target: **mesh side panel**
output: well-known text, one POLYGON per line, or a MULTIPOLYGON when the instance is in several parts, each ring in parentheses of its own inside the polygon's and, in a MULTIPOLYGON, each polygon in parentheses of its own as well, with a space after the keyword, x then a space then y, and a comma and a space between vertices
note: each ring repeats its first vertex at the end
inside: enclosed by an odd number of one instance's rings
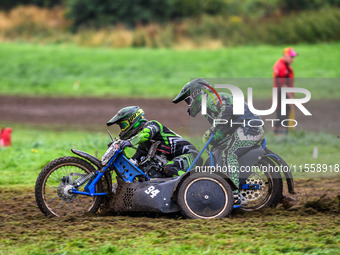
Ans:
POLYGON ((134 192, 137 190, 134 188, 126 188, 125 195, 124 193, 123 200, 124 205, 127 209, 131 209, 132 207, 132 198, 134 194, 134 192))

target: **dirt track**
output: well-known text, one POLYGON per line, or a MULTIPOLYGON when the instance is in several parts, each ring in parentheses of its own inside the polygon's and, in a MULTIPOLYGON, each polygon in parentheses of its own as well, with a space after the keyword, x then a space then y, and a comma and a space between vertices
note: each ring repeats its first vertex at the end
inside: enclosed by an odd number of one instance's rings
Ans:
MULTIPOLYGON (((335 215, 339 215, 340 204, 336 204, 336 200, 340 195, 340 178, 336 178, 332 179, 298 179, 295 181, 296 191, 296 195, 294 195, 299 201, 293 208, 288 211, 294 214, 298 213, 303 215, 307 213, 305 209, 306 202, 317 201, 322 195, 326 199, 321 200, 319 205, 316 203, 309 207, 313 211, 311 214, 322 212, 322 208, 318 208, 317 205, 329 206, 329 208, 324 208, 326 213, 335 213, 335 215), (333 201, 333 204, 327 205, 328 201, 333 201), (333 212, 329 209, 336 209, 333 212)), ((25 192, 17 187, 13 188, 9 187, 1 191, 0 192, 2 198, 1 201, 2 205, 0 208, 0 217, 11 217, 9 218, 18 217, 35 217, 39 218, 43 215, 38 208, 37 204, 35 203, 34 192, 33 188, 24 188, 25 192)), ((282 209, 280 204, 277 209, 279 214, 282 209)), ((289 194, 286 190, 286 183, 284 183, 285 190, 285 194, 289 194)))
MULTIPOLYGON (((339 179, 325 179, 321 180, 311 179, 309 180, 296 180, 296 186, 300 202, 287 212, 280 207, 257 212, 238 213, 234 212, 229 218, 207 221, 203 224, 199 221, 193 221, 181 220, 180 215, 158 215, 157 220, 154 219, 154 215, 146 215, 138 217, 114 216, 105 217, 99 216, 95 217, 87 216, 79 218, 71 216, 58 218, 50 218, 43 215, 39 210, 34 200, 34 194, 33 187, 24 189, 7 187, 1 190, 0 225, 1 236, 0 241, 10 250, 12 246, 19 246, 33 244, 44 245, 47 253, 62 253, 56 247, 61 246, 73 239, 80 240, 85 237, 90 246, 109 241, 114 242, 125 236, 138 240, 142 236, 155 232, 154 238, 165 244, 172 238, 178 238, 178 233, 195 236, 195 241, 204 242, 196 238, 203 234, 215 236, 217 232, 221 237, 215 238, 214 242, 222 241, 229 238, 225 234, 241 231, 245 236, 243 226, 252 227, 250 233, 254 230, 265 233, 274 231, 289 231, 278 227, 282 224, 293 227, 292 231, 296 231, 303 235, 305 228, 309 228, 316 236, 322 236, 322 239, 336 238, 339 233, 339 212, 340 208, 339 199, 339 179), (319 199, 323 193, 326 197, 319 199), (49 245, 53 239, 53 246, 49 245), (159 232, 164 233, 159 236, 159 232)), ((327 246, 335 249, 337 243, 327 243, 327 246)), ((261 238, 251 233, 251 238, 261 238)), ((188 242, 191 237, 187 237, 184 242, 188 242)), ((179 237, 178 242, 184 241, 179 237)), ((275 238, 269 234, 270 239, 275 238)), ((293 243, 299 242, 293 239, 293 243)), ((287 236, 292 234, 287 232, 287 236)))
MULTIPOLYGON (((187 108, 184 102, 177 105, 172 104, 171 100, 161 99, 113 99, 91 98, 55 98, 0 96, 0 122, 37 124, 40 125, 57 125, 62 127, 66 127, 95 130, 106 130, 105 124, 117 111, 123 107, 133 105, 138 105, 143 108, 146 113, 146 118, 159 120, 162 123, 180 133, 187 133, 190 126, 190 119, 186 111, 187 108)), ((298 123, 297 130, 305 130, 329 132, 340 135, 340 124, 338 111, 340 108, 340 100, 313 100, 304 106, 312 113, 312 116, 304 116, 299 110, 295 110, 298 123)), ((255 101, 255 108, 262 109, 268 109, 271 103, 269 99, 260 101, 255 101)), ((275 118, 274 114, 261 117, 265 119, 275 118)), ((269 122, 265 122, 268 131, 270 129, 269 122)))

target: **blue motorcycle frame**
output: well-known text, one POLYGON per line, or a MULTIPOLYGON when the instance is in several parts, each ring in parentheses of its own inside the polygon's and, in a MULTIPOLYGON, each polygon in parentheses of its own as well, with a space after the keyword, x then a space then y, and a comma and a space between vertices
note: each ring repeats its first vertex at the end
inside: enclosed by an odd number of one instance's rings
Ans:
MULTIPOLYGON (((148 182, 150 179, 145 173, 136 166, 130 162, 130 161, 118 147, 113 156, 106 165, 96 172, 96 177, 88 182, 84 188, 85 192, 79 191, 73 187, 72 193, 77 194, 91 196, 103 196, 108 194, 106 193, 95 193, 95 187, 97 183, 103 176, 108 169, 114 166, 120 176, 124 181, 128 183, 132 183, 135 178, 141 176, 145 178, 148 182)), ((207 149, 210 143, 214 137, 213 133, 193 162, 189 167, 186 172, 189 172, 195 165, 203 153, 206 150, 206 148, 210 158, 210 165, 213 166, 214 164, 213 158, 211 152, 207 149)), ((98 159, 89 154, 88 153, 72 149, 71 151, 76 154, 89 160, 97 166, 101 164, 98 159)))

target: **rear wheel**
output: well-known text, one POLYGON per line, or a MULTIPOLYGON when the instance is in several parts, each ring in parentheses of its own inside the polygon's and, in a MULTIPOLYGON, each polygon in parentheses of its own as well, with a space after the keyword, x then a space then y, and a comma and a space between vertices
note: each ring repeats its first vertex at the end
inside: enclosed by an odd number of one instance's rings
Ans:
POLYGON ((251 172, 249 176, 241 185, 244 184, 251 186, 255 185, 259 188, 245 189, 240 189, 242 207, 240 207, 240 210, 247 211, 252 211, 261 209, 267 207, 271 207, 275 208, 281 199, 283 186, 280 171, 276 164, 269 159, 263 158, 255 165, 251 172))
MULTIPOLYGON (((103 200, 101 196, 97 196, 91 197, 83 195, 74 194, 69 191, 73 188, 71 184, 77 179, 83 176, 95 171, 94 167, 85 160, 75 157, 63 157, 52 161, 42 169, 37 179, 35 189, 35 195, 37 204, 41 211, 46 215, 58 216, 75 215, 81 215, 87 213, 95 213, 98 209, 103 200)), ((103 188, 100 180, 96 185, 96 192, 102 192, 103 188)), ((79 187, 78 190, 83 191, 83 187, 79 187)))
POLYGON ((233 194, 229 184, 226 180, 219 176, 214 174, 206 174, 196 173, 189 176, 180 184, 177 195, 177 203, 183 215, 192 219, 204 219, 221 218, 227 216, 233 208, 233 194))

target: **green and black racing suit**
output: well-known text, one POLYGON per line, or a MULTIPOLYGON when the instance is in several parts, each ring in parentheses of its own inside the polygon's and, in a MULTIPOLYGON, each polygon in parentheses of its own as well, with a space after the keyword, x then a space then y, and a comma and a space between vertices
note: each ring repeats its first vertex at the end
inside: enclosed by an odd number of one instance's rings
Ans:
POLYGON ((151 140, 156 141, 160 141, 159 145, 156 153, 160 155, 164 155, 169 162, 165 165, 164 170, 166 176, 171 177, 183 174, 189 167, 192 163, 195 158, 198 154, 197 150, 191 143, 157 121, 153 120, 145 123, 141 131, 130 139, 131 144, 138 147, 136 152, 132 158, 140 161, 142 156, 146 156, 148 151, 152 144, 151 140))

